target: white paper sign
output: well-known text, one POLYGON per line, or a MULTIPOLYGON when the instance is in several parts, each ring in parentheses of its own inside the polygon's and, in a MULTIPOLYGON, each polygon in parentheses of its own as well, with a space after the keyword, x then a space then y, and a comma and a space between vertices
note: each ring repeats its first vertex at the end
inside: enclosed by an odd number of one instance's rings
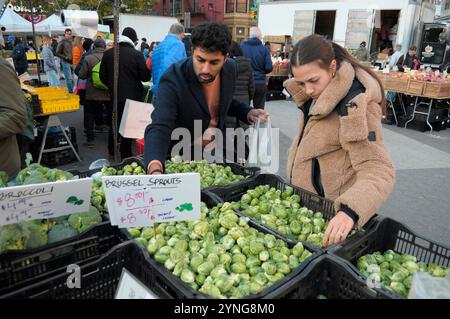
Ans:
POLYGON ((197 173, 186 173, 184 174, 149 175, 105 176, 102 177, 111 223, 121 228, 151 226, 156 223, 179 221, 196 220, 200 218, 200 175, 197 173))
POLYGON ((151 123, 151 115, 154 109, 153 105, 151 104, 136 101, 127 99, 126 101, 122 118, 119 128, 119 132, 123 137, 130 138, 139 139, 144 137, 145 130, 147 126, 151 123))
POLYGON ((2 225, 18 223, 22 221, 37 219, 46 219, 82 212, 88 211, 90 206, 90 198, 93 180, 89 178, 75 180, 29 185, 10 187, 0 189, 0 224, 2 225))
POLYGON ((115 299, 160 299, 144 285, 126 269, 123 268, 121 276, 118 287, 116 293, 115 299))

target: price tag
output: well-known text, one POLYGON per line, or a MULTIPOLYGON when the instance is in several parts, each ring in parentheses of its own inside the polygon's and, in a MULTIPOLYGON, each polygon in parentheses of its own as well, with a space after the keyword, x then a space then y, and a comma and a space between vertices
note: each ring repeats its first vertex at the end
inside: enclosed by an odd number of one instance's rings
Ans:
POLYGON ((121 228, 151 226, 156 223, 179 221, 196 220, 200 218, 200 175, 197 173, 187 173, 185 174, 149 175, 105 176, 102 177, 111 223, 121 228))
POLYGON ((121 276, 118 287, 116 293, 115 299, 160 299, 135 277, 130 273, 127 269, 123 268, 121 276))
POLYGON ((17 223, 28 220, 53 218, 66 215, 88 211, 90 206, 90 198, 93 179, 87 178, 85 179, 46 183, 40 184, 0 188, 0 225, 4 225, 17 223))

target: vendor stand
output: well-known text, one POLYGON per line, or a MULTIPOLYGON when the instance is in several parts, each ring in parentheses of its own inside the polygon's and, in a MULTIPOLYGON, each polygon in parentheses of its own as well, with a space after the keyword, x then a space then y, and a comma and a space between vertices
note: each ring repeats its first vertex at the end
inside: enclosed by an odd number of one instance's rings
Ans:
MULTIPOLYGON (((437 101, 448 100, 450 99, 450 79, 448 79, 446 74, 442 75, 438 75, 437 73, 430 73, 429 75, 423 76, 425 74, 417 75, 406 74, 397 72, 392 72, 385 74, 378 72, 378 76, 382 82, 385 89, 387 91, 396 93, 400 95, 408 95, 414 97, 414 104, 412 113, 410 119, 405 122, 405 129, 411 121, 412 122, 417 114, 426 115, 426 123, 430 128, 430 135, 433 131, 433 127, 430 122, 430 118, 433 111, 433 105, 436 105, 437 101), (427 107, 427 111, 421 111, 417 109, 420 105, 424 105, 427 107)), ((398 122, 393 104, 390 100, 388 106, 394 108, 394 117, 397 124, 398 122)), ((406 116, 407 113, 405 107, 401 98, 399 100, 406 116)), ((448 113, 450 115, 450 107, 448 113)))
POLYGON ((79 110, 79 97, 80 96, 68 93, 66 88, 52 87, 35 88, 26 85, 22 85, 22 89, 30 94, 38 97, 37 99, 32 97, 33 111, 33 117, 38 118, 43 122, 44 128, 43 138, 39 149, 39 153, 37 163, 40 164, 43 154, 48 153, 61 151, 67 149, 71 149, 78 161, 81 161, 80 157, 71 140, 67 134, 59 118, 59 114, 70 112, 75 112, 79 110), (64 136, 68 144, 67 146, 54 147, 46 149, 46 141, 49 129, 55 127, 60 129, 64 136), (35 106, 36 102, 40 104, 36 105, 35 106))

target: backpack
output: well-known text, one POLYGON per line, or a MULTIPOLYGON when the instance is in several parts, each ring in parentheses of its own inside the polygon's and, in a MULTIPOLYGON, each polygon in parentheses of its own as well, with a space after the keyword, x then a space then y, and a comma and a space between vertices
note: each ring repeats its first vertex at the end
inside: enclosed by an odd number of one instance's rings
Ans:
POLYGON ((92 70, 92 83, 95 88, 103 90, 108 90, 108 88, 100 79, 100 75, 99 75, 101 63, 100 59, 99 62, 96 64, 95 65, 92 70))

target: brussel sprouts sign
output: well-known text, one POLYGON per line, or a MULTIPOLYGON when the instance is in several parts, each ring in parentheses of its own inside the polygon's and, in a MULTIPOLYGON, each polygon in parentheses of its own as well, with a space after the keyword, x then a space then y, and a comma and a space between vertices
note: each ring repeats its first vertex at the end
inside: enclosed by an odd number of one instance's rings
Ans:
POLYGON ((156 223, 196 220, 200 218, 200 175, 197 173, 187 173, 183 174, 150 175, 130 176, 103 176, 102 179, 105 191, 105 195, 112 225, 116 225, 120 228, 152 226, 156 223))

